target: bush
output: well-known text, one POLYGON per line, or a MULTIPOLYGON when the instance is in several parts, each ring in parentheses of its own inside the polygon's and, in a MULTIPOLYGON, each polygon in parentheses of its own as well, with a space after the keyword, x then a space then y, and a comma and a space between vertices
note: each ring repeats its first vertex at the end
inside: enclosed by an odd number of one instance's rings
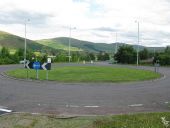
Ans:
POLYGON ((160 54, 158 57, 159 63, 162 65, 170 65, 170 55, 168 54, 160 54))
POLYGON ((114 56, 115 60, 119 63, 126 64, 132 64, 136 62, 136 52, 132 46, 124 45, 120 47, 119 47, 118 51, 114 56))

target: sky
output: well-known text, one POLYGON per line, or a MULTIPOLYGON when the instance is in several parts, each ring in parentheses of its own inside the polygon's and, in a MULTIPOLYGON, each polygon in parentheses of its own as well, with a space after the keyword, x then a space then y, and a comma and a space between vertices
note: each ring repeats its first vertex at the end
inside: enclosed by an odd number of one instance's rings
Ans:
POLYGON ((49 38, 62 37, 70 37, 70 29, 71 31, 71 37, 82 40, 90 41, 98 43, 110 43, 121 42, 131 44, 138 44, 138 21, 139 23, 139 30, 140 34, 139 39, 140 39, 139 44, 142 45, 152 47, 152 46, 157 47, 170 45, 170 0, 0 0, 0 30, 8 32, 19 36, 24 37, 24 24, 27 23, 27 38, 34 40, 45 39, 49 38), (117 38, 115 37, 117 32, 117 38))

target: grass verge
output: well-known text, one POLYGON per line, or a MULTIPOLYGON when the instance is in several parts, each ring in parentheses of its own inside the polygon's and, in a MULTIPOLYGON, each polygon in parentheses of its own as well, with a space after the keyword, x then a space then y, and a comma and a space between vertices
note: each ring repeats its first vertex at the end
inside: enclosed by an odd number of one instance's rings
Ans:
MULTIPOLYGON (((121 82, 136 81, 140 81, 153 79, 161 77, 160 76, 160 74, 155 73, 151 71, 142 70, 125 68, 118 68, 98 66, 84 66, 82 67, 78 66, 74 67, 70 66, 72 67, 62 67, 56 68, 50 71, 49 72, 49 80, 53 80, 61 82, 121 82)), ((28 69, 17 69, 15 70, 9 71, 8 70, 7 75, 12 76, 18 78, 26 78, 26 70, 28 69)), ((40 70, 39 71, 39 79, 41 80, 45 80, 46 78, 46 71, 40 70)), ((34 70, 28 70, 29 78, 34 79, 36 78, 36 71, 34 70)))
POLYGON ((129 115, 122 115, 106 117, 80 117, 68 119, 59 119, 52 116, 35 115, 27 114, 15 114, 7 115, 0 117, 0 127, 3 128, 169 128, 169 126, 166 127, 162 121, 161 117, 165 117, 165 121, 170 121, 170 113, 164 113, 149 113, 129 115))

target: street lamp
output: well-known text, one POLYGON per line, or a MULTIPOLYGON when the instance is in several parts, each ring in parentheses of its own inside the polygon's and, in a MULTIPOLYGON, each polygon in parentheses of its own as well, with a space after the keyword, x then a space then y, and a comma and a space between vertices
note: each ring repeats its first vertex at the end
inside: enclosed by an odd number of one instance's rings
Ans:
POLYGON ((26 38, 26 36, 27 28, 26 30, 27 24, 28 21, 29 23, 30 19, 26 19, 24 24, 25 26, 25 41, 24 54, 24 68, 26 65, 26 54, 27 44, 26 40, 27 42, 26 38))
POLYGON ((137 22, 138 28, 138 38, 137 51, 137 58, 136 63, 137 61, 137 67, 139 64, 139 21, 135 21, 136 24, 137 22))
POLYGON ((116 55, 118 47, 117 40, 117 31, 116 33, 116 43, 115 52, 116 55))
POLYGON ((69 54, 68 52, 69 56, 68 54, 69 59, 69 63, 70 63, 71 57, 70 50, 71 38, 71 31, 77 28, 75 27, 71 27, 70 25, 69 30, 69 54))

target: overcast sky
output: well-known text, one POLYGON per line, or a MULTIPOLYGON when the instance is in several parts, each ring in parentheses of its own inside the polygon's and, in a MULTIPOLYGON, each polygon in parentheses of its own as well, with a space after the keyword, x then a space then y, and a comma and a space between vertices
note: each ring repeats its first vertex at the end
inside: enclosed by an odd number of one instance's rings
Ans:
POLYGON ((116 40, 116 32, 117 34, 117 41, 132 44, 137 44, 137 23, 134 22, 139 20, 140 26, 140 44, 146 46, 163 46, 170 45, 170 0, 0 0, 0 30, 8 32, 24 37, 24 23, 26 19, 31 19, 27 24, 27 37, 34 40, 41 39, 59 37, 69 37, 69 27, 77 27, 72 32, 71 36, 78 39, 96 42, 99 43, 114 43, 116 40))

